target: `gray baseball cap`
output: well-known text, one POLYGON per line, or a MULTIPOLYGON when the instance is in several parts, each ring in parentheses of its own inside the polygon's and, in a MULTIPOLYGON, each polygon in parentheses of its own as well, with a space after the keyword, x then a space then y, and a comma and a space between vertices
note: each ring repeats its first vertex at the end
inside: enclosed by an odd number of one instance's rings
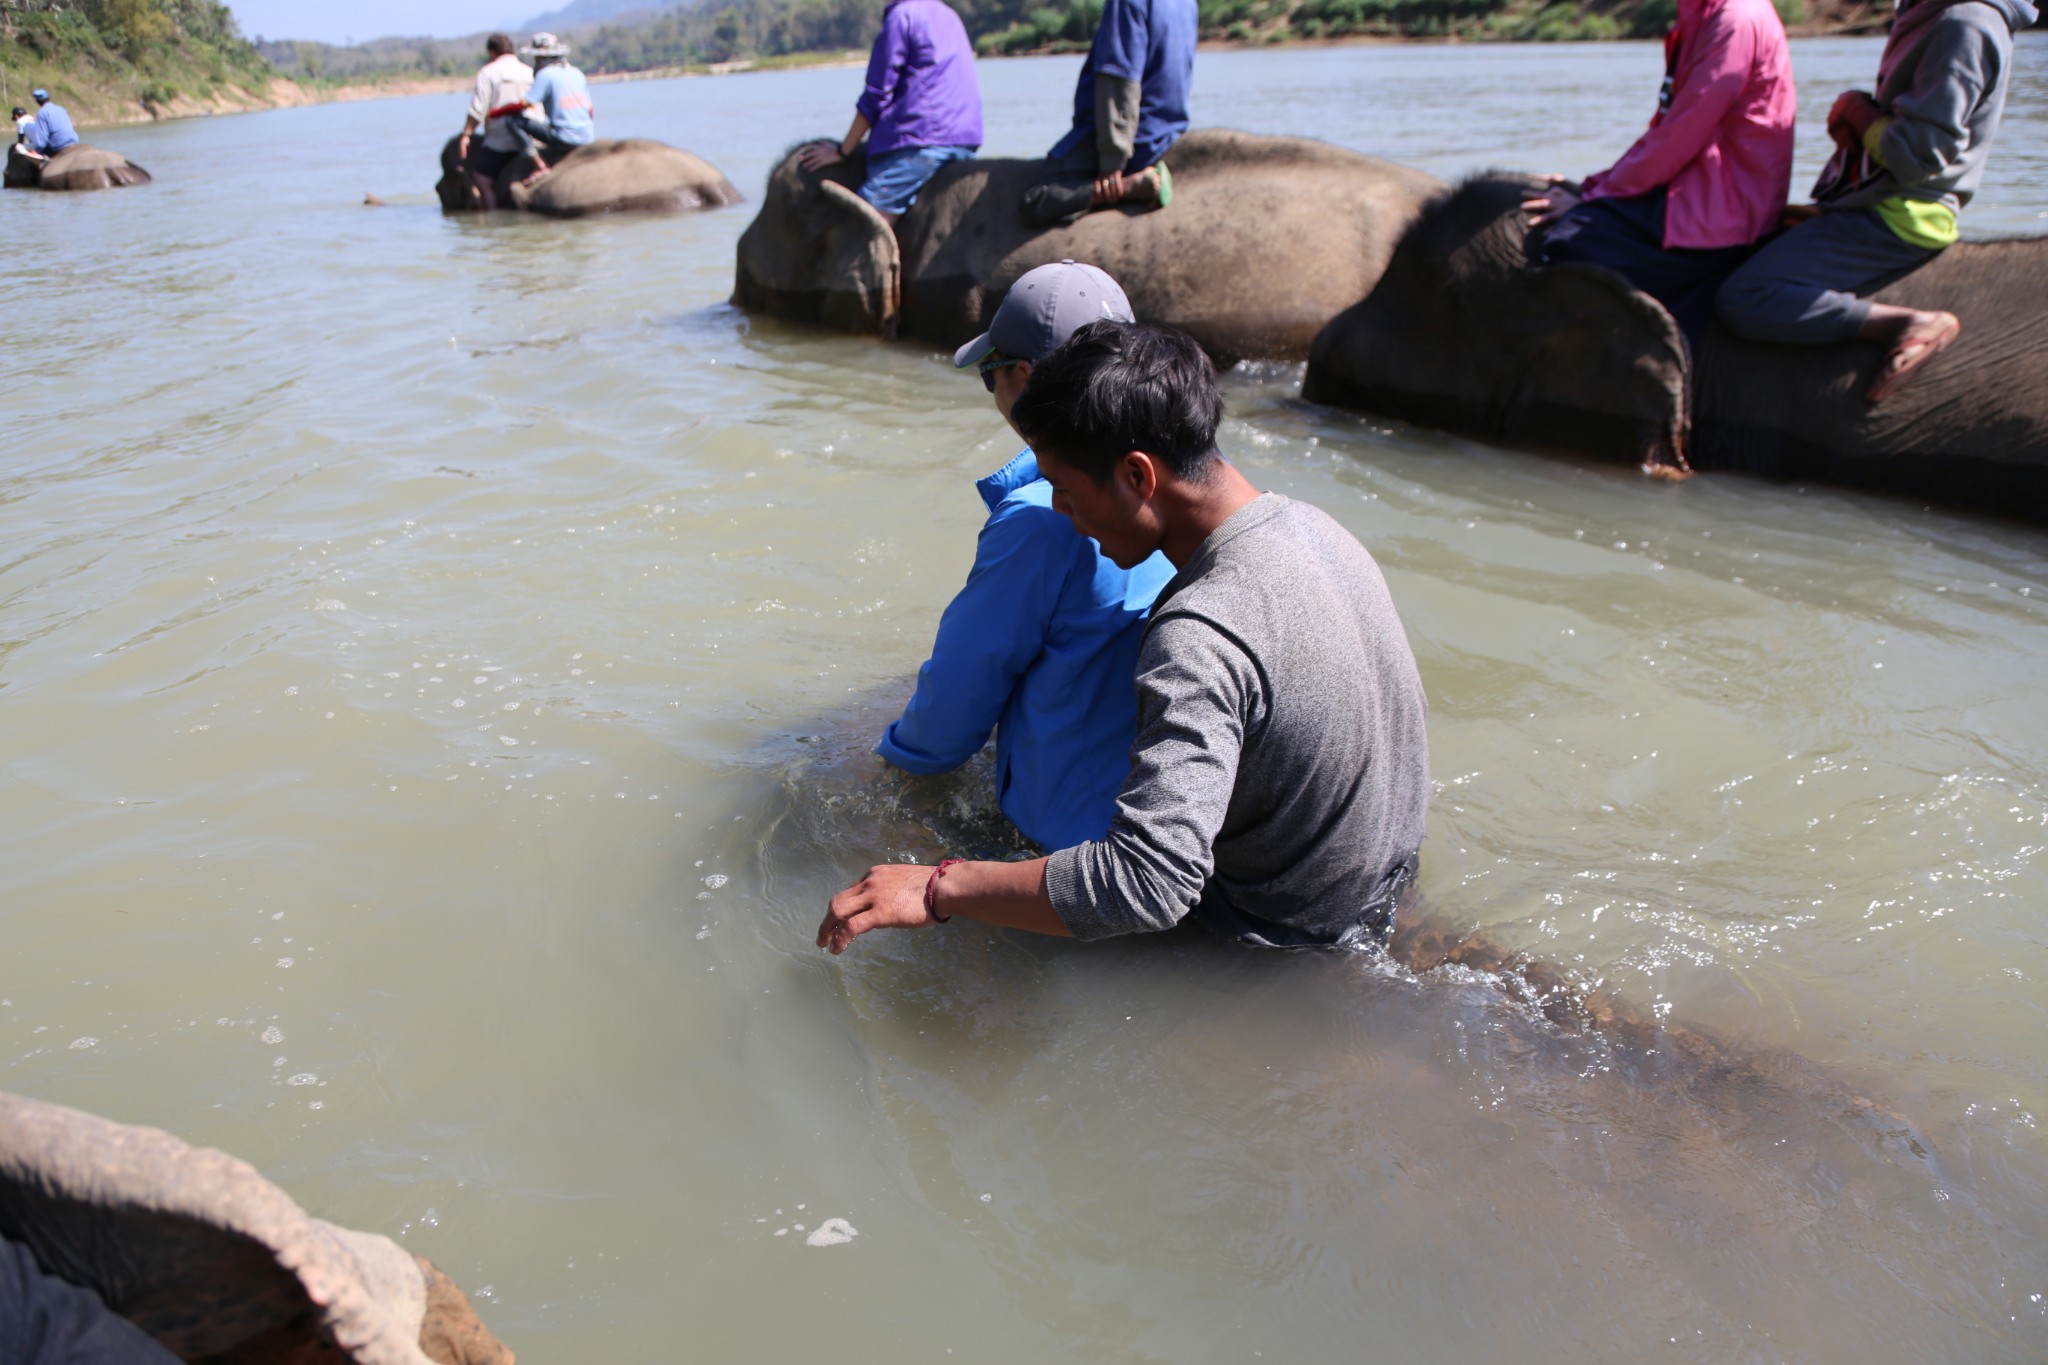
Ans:
POLYGON ((1135 318, 1125 293, 1108 274, 1095 266, 1066 260, 1029 270, 1015 282, 999 307, 987 331, 955 351, 955 366, 962 369, 973 367, 993 352, 1035 363, 1059 347, 1082 326, 1103 319, 1130 323, 1135 318))

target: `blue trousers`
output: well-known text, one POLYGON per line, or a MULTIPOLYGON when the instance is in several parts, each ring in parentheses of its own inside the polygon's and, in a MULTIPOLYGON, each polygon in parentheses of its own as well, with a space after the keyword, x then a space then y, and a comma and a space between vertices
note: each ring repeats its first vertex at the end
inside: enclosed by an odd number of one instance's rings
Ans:
POLYGON ((1748 340, 1797 344, 1825 344, 1855 339, 1869 316, 1870 304, 1859 296, 1932 259, 1939 251, 1904 243, 1875 212, 1866 208, 1829 211, 1776 237, 1722 284, 1715 302, 1719 316, 1728 328, 1748 340))
POLYGON ((1716 289, 1756 249, 1751 246, 1708 249, 1668 248, 1664 245, 1666 193, 1662 189, 1630 199, 1602 199, 1583 203, 1549 226, 1542 241, 1541 258, 1544 264, 1578 263, 1603 266, 1618 273, 1636 289, 1656 299, 1672 314, 1690 344, 1696 346, 1712 316, 1716 289))
POLYGON ((880 212, 900 216, 912 206, 925 183, 942 167, 954 161, 971 158, 977 149, 963 146, 938 147, 914 145, 869 157, 866 178, 858 193, 880 212))
POLYGON ((0 1238, 0 1361, 8 1365, 176 1365, 178 1358, 129 1321, 111 1312, 95 1293, 41 1272, 28 1246, 0 1238))

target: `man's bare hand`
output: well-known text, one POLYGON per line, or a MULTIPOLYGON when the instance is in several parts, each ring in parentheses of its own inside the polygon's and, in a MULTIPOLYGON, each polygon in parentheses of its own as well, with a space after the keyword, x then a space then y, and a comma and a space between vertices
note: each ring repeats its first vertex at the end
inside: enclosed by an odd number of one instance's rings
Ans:
POLYGON ((816 945, 836 955, 842 953, 852 940, 873 929, 921 927, 933 922, 924 905, 924 893, 933 869, 913 864, 890 863, 871 867, 865 876, 833 898, 818 931, 816 945))
POLYGON ((1853 152, 1859 148, 1869 127, 1884 115, 1882 109, 1867 91, 1850 90, 1842 93, 1833 104, 1827 122, 1828 135, 1837 145, 1853 152))
POLYGON ((1121 172, 1113 172, 1096 179, 1093 187, 1096 207, 1104 207, 1116 204, 1124 198, 1127 191, 1126 179, 1121 172))
POLYGON ((1544 191, 1525 196, 1522 208, 1529 218, 1531 227, 1547 226, 1575 208, 1583 201, 1575 183, 1563 176, 1551 176, 1544 191))
POLYGON ((466 161, 470 155, 471 137, 467 131, 459 135, 457 147, 458 161, 466 161))
POLYGON ((798 154, 798 161, 801 168, 810 171, 819 170, 844 160, 840 144, 828 139, 820 139, 805 146, 798 154))

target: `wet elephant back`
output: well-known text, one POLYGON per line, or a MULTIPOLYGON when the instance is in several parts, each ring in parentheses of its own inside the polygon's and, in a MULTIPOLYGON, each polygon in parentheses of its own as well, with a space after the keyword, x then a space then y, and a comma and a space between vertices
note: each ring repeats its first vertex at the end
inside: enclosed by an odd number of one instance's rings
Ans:
POLYGON ((532 189, 514 188, 510 197, 515 206, 549 216, 570 217, 609 212, 688 212, 741 202, 742 195, 716 167, 691 153, 651 139, 600 140, 572 152, 532 189))
POLYGON ((1316 334, 1333 316, 1371 292, 1407 224, 1442 184, 1421 172, 1310 140, 1201 129, 1186 136, 1166 158, 1174 177, 1174 201, 1162 211, 1098 211, 1067 227, 1035 232, 1023 222, 1018 201, 1044 171, 1041 161, 990 160, 961 163, 943 170, 899 226, 903 257, 902 332, 941 346, 955 346, 980 330, 1013 280, 1037 265, 1069 258, 1099 265, 1122 283, 1139 317, 1184 327, 1218 358, 1305 358, 1316 334))
POLYGON ((1693 457, 1696 466, 1886 490, 2041 520, 2048 517, 2048 322, 2040 301, 2048 297, 2048 238, 1959 244, 1873 296, 1880 302, 1953 312, 1963 321, 1959 339, 1881 404, 1872 406, 1863 397, 1884 357, 1875 342, 1821 348, 1746 343, 1717 326, 1702 347, 1697 370, 1693 457))
POLYGON ((55 191, 84 191, 150 183, 152 176, 117 153, 80 143, 53 156, 43 170, 40 180, 41 189, 55 191))

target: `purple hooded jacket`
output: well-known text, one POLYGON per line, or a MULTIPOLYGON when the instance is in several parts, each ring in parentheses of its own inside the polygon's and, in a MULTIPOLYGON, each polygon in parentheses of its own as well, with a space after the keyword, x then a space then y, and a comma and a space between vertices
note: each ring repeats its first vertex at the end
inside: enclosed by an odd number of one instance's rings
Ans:
POLYGON ((873 125, 867 148, 871 157, 913 147, 979 147, 983 139, 982 105, 972 48, 958 14, 943 0, 894 0, 884 12, 882 29, 873 47, 864 90, 855 107, 873 125))

